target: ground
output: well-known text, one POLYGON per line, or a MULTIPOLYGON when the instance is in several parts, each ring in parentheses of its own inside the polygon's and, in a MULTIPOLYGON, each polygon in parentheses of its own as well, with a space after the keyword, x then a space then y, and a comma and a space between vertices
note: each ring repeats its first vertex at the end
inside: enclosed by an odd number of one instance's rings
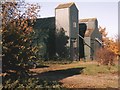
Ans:
POLYGON ((76 61, 78 62, 73 62, 69 64, 63 64, 65 65, 57 64, 48 64, 46 65, 41 68, 42 67, 39 67, 35 69, 30 69, 30 71, 34 72, 33 76, 36 77, 37 77, 44 80, 57 81, 63 84, 62 85, 62 86, 68 88, 118 88, 118 73, 117 75, 118 70, 117 66, 110 66, 112 67, 105 66, 101 66, 103 65, 99 66, 98 67, 97 62, 89 61, 91 62, 86 62, 80 61, 82 62, 78 61, 80 62, 76 61))
POLYGON ((88 75, 90 76, 86 75, 75 75, 71 77, 66 78, 60 81, 62 82, 64 87, 71 88, 116 88, 118 83, 117 84, 118 79, 116 75, 114 75, 110 74, 112 75, 108 74, 110 75, 101 74, 94 76, 92 76, 88 75))

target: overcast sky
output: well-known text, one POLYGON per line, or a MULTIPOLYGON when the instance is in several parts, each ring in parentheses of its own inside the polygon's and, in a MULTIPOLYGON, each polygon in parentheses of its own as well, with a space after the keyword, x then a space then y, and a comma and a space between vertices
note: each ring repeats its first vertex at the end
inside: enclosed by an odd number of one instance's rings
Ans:
POLYGON ((55 6, 56 8, 59 4, 69 2, 75 2, 76 5, 79 11, 79 19, 88 18, 97 18, 98 20, 98 25, 103 26, 101 27, 106 27, 107 33, 108 31, 108 36, 111 37, 116 37, 114 36, 118 34, 118 0, 103 0, 105 1, 101 0, 26 0, 26 2, 32 2, 39 3, 41 7, 41 9, 40 14, 41 18, 47 17, 51 17, 55 16, 55 6))

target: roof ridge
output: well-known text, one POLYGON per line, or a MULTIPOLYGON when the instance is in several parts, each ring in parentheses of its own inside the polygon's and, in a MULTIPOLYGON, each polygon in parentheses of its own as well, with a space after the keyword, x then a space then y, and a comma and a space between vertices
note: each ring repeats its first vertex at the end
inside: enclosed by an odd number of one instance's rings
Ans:
POLYGON ((90 20, 97 20, 96 16, 95 18, 86 18, 78 20, 81 22, 86 22, 90 20))
POLYGON ((60 5, 71 4, 76 4, 73 2, 69 2, 67 3, 62 3, 58 5, 60 5))
POLYGON ((55 9, 67 8, 71 7, 74 3, 75 4, 74 2, 71 2, 67 3, 59 4, 55 9))

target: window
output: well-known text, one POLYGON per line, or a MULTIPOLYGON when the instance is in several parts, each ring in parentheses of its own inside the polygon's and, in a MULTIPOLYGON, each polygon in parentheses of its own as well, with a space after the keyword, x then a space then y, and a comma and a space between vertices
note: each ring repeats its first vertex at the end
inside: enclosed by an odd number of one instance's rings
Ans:
POLYGON ((73 27, 77 28, 76 27, 76 22, 73 22, 73 27))

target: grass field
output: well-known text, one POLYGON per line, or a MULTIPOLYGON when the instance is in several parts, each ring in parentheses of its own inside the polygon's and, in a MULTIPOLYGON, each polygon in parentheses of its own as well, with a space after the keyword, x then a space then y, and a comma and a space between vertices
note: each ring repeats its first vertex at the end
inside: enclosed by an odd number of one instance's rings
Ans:
POLYGON ((53 81, 57 81, 63 84, 62 85, 62 86, 68 88, 117 88, 118 86, 118 64, 116 64, 113 66, 106 66, 102 65, 98 66, 97 62, 93 61, 89 61, 85 62, 81 61, 75 61, 73 62, 69 61, 65 61, 61 63, 56 61, 54 62, 53 60, 52 62, 48 61, 43 63, 44 66, 43 67, 39 67, 35 69, 30 69, 30 71, 34 72, 34 76, 43 80, 53 81))

